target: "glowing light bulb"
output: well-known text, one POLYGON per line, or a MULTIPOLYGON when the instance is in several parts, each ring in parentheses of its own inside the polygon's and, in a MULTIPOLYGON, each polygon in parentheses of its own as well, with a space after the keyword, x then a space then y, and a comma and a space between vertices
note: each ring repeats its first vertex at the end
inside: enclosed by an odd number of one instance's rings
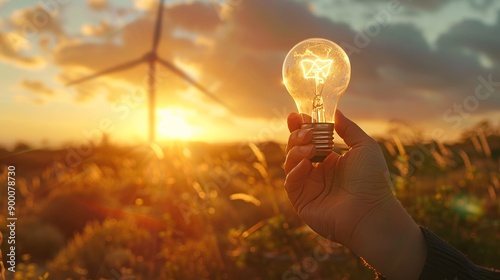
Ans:
POLYGON ((316 155, 310 160, 314 162, 321 162, 333 151, 333 134, 335 114, 339 100, 349 84, 351 71, 349 59, 347 55, 342 48, 333 42, 325 39, 315 38, 305 40, 299 43, 292 48, 287 55, 284 61, 282 71, 284 85, 294 100, 300 113, 310 115, 311 119, 302 125, 302 128, 312 128, 313 132, 313 143, 316 147, 316 155))

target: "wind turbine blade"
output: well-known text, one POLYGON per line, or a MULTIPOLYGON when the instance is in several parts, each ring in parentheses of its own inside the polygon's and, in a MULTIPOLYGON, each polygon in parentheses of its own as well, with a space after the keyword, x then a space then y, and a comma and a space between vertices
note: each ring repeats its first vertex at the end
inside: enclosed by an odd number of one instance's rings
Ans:
POLYGON ((159 5, 157 15, 156 24, 154 32, 153 45, 153 51, 154 53, 157 49, 159 43, 161 32, 161 27, 163 15, 163 8, 164 0, 161 0, 159 5))
POLYGON ((180 69, 171 63, 160 58, 157 58, 160 63, 167 68, 183 79, 190 84, 205 94, 218 103, 223 106, 227 109, 231 111, 230 107, 226 105, 223 101, 214 95, 204 87, 198 83, 190 77, 184 72, 180 69))
POLYGON ((134 60, 117 66, 106 69, 91 75, 66 83, 66 86, 69 86, 81 83, 95 78, 100 76, 118 71, 124 70, 132 67, 140 63, 145 61, 145 58, 139 58, 141 59, 134 60))

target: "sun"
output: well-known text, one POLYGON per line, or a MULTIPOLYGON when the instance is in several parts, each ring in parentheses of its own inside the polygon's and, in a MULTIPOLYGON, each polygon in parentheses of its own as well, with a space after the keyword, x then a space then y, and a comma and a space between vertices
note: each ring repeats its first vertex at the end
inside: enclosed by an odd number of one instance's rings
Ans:
POLYGON ((159 139, 170 140, 188 140, 193 139, 196 133, 196 127, 189 122, 191 115, 188 111, 180 108, 165 108, 156 110, 156 115, 158 119, 158 124, 157 129, 159 139))

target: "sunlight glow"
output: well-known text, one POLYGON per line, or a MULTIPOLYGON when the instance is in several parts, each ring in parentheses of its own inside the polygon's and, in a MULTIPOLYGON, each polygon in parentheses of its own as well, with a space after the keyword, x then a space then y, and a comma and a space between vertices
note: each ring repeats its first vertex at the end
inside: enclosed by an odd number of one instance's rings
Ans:
POLYGON ((158 121, 158 135, 160 139, 170 139, 191 140, 196 133, 196 128, 188 119, 193 116, 187 111, 183 109, 177 108, 165 108, 156 110, 158 121))
POLYGON ((323 84, 330 73, 330 71, 333 61, 332 59, 325 59, 327 60, 319 59, 314 60, 308 59, 304 59, 300 61, 304 76, 305 79, 313 79, 318 80, 319 83, 323 84))

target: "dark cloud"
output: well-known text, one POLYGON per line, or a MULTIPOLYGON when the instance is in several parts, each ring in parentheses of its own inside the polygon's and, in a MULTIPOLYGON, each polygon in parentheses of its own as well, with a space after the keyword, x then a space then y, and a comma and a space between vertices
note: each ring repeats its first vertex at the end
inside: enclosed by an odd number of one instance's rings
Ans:
MULTIPOLYGON (((361 119, 387 119, 396 118, 408 121, 427 121, 442 117, 443 112, 473 93, 478 83, 477 77, 492 71, 481 66, 477 57, 453 45, 464 45, 494 57, 499 54, 493 50, 499 36, 492 36, 498 28, 480 24, 462 23, 468 26, 463 33, 459 27, 453 28, 439 40, 437 47, 431 47, 419 29, 409 24, 395 24, 381 26, 378 33, 370 36, 356 32, 348 25, 315 16, 307 5, 287 0, 245 0, 232 7, 231 16, 224 20, 218 20, 213 7, 201 3, 177 4, 167 8, 160 46, 160 56, 175 63, 182 69, 187 64, 200 70, 196 77, 203 85, 214 90, 214 94, 230 105, 238 115, 256 117, 274 117, 276 109, 286 107, 293 111, 294 105, 281 82, 281 65, 288 50, 301 40, 312 37, 324 37, 345 46, 354 46, 358 51, 349 50, 352 67, 352 80, 341 106, 353 112, 354 116, 361 119), (365 44, 359 45, 360 36, 365 36, 365 44), (200 44, 201 39, 208 43, 200 44)), ((101 43, 75 42, 63 45, 54 50, 54 60, 67 72, 85 69, 85 73, 90 74, 141 56, 150 49, 156 13, 152 10, 120 32, 121 43, 106 42, 101 43)), ((183 81, 162 67, 157 66, 163 76, 159 85, 160 105, 183 104, 200 95, 186 96, 178 94, 189 88, 183 81)), ((133 69, 108 76, 140 86, 144 84, 147 68, 144 64, 133 69)), ((493 98, 481 107, 482 112, 495 109, 500 103, 498 98, 493 98)), ((421 7, 432 4, 428 1, 412 1, 421 7)))
POLYGON ((242 115, 256 117, 275 117, 277 108, 285 106, 291 110, 296 110, 294 103, 281 82, 281 69, 283 61, 288 51, 298 42, 311 37, 325 37, 337 41, 345 40, 353 36, 353 31, 346 25, 315 17, 306 5, 289 1, 275 1, 256 0, 252 1, 241 1, 238 6, 233 6, 232 15, 224 22, 224 26, 216 36, 216 45, 210 51, 203 62, 203 72, 212 80, 219 80, 221 85, 217 93, 242 115))
POLYGON ((382 3, 386 4, 391 3, 400 3, 404 6, 414 8, 417 10, 426 11, 430 11, 434 10, 439 9, 445 6, 449 3, 462 1, 467 3, 473 8, 479 10, 483 10, 489 8, 493 4, 494 0, 457 0, 453 1, 449 0, 356 0, 354 1, 366 4, 377 4, 382 3))
POLYGON ((322 37, 330 39, 342 45, 348 44, 359 47, 359 53, 352 53, 350 57, 352 65, 352 79, 347 94, 354 97, 355 103, 347 101, 358 116, 368 118, 373 117, 388 118, 394 115, 409 119, 431 119, 440 114, 454 102, 474 92, 478 76, 483 70, 475 57, 447 49, 432 49, 419 29, 409 24, 395 24, 380 28, 379 34, 365 37, 366 44, 360 45, 356 43, 361 36, 348 26, 315 16, 307 5, 288 1, 272 1, 256 0, 242 2, 235 10, 227 33, 218 38, 217 45, 211 59, 205 63, 205 72, 220 78, 223 85, 219 92, 245 115, 271 116, 273 109, 282 104, 291 105, 291 100, 281 84, 281 65, 286 54, 293 45, 306 38, 315 37, 322 37), (430 113, 422 114, 422 109, 430 113))
POLYGON ((178 27, 184 28, 188 30, 198 32, 211 31, 215 29, 220 23, 220 19, 216 11, 212 5, 202 3, 198 2, 194 2, 186 4, 178 4, 171 7, 165 9, 165 19, 172 22, 178 27))
MULTIPOLYGON (((472 55, 449 48, 431 48, 420 31, 411 25, 400 24, 386 27, 379 35, 371 38, 367 47, 363 48, 359 54, 353 54, 351 58, 353 75, 348 94, 356 95, 355 102, 347 101, 347 105, 363 117, 383 119, 394 117, 408 121, 427 121, 442 117, 443 113, 456 103, 460 103, 468 96, 473 95, 478 84, 477 76, 489 73, 480 64, 477 58, 472 55)), ((481 105, 482 111, 494 110, 500 103, 500 99, 493 99, 481 105)))
POLYGON ((231 28, 229 33, 226 39, 233 41, 245 48, 287 51, 297 43, 305 39, 313 37, 325 37, 337 41, 343 41, 352 36, 353 32, 347 25, 339 23, 335 23, 327 19, 316 17, 310 10, 308 5, 291 1, 274 1, 256 0, 254 1, 241 1, 240 5, 234 8, 234 12, 230 22, 231 28))
POLYGON ((403 5, 409 7, 416 8, 416 9, 429 11, 430 10, 434 10, 442 7, 448 3, 452 1, 450 0, 437 0, 439 1, 433 0, 388 0, 354 0, 354 2, 357 2, 367 4, 378 4, 382 3, 385 4, 394 3, 403 5))
POLYGON ((484 10, 489 8, 494 2, 494 0, 468 0, 468 2, 472 8, 479 10, 484 10))
POLYGON ((353 70, 355 75, 360 75, 363 80, 373 80, 377 81, 384 80, 390 82, 391 86, 403 86, 407 88, 425 88, 438 90, 449 85, 461 84, 472 73, 479 73, 482 69, 476 60, 461 53, 439 49, 435 50, 431 49, 420 31, 411 25, 400 24, 387 27, 377 36, 369 39, 369 45, 358 53, 352 55, 353 70), (457 64, 464 66, 459 68, 457 64))
POLYGON ((466 49, 475 52, 483 54, 493 61, 498 64, 500 63, 500 11, 498 14, 496 23, 492 25, 489 25, 477 20, 465 20, 451 27, 449 31, 438 40, 438 45, 442 48, 458 50, 462 50, 466 49))

